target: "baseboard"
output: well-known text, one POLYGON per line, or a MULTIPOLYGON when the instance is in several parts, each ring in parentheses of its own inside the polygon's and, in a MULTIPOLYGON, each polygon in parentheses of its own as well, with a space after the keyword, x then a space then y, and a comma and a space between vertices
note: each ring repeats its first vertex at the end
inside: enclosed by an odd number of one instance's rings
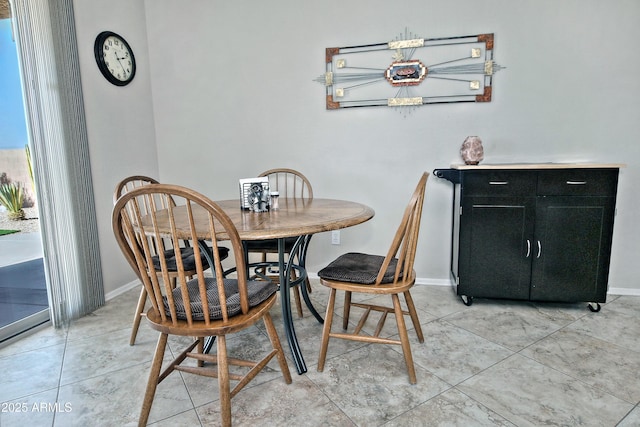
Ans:
POLYGON ((422 278, 417 278, 415 283, 418 285, 440 286, 444 286, 447 287, 452 286, 451 280, 447 279, 422 278))
POLYGON ((137 288, 141 286, 141 282, 137 279, 135 280, 117 288, 109 293, 105 294, 105 300, 108 301, 132 289, 137 288))
POLYGON ((626 288, 609 288, 608 292, 606 293, 609 295, 632 296, 640 296, 640 289, 626 288))

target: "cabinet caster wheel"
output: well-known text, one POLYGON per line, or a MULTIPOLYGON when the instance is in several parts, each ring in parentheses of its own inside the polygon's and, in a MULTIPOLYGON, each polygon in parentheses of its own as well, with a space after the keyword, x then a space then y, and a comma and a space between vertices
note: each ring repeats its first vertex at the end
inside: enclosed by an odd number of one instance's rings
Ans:
POLYGON ((590 303, 589 302, 588 307, 591 312, 599 312, 601 309, 601 307, 599 303, 590 303))
POLYGON ((473 297, 468 296, 464 295, 461 295, 461 299, 463 303, 467 306, 471 306, 473 302, 473 297))

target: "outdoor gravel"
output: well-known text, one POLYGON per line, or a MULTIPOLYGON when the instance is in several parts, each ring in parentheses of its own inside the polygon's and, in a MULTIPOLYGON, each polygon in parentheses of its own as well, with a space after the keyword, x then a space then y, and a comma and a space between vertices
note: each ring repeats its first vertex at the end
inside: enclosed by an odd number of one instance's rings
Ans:
POLYGON ((7 219, 7 214, 5 210, 0 211, 0 229, 5 230, 19 230, 22 232, 36 232, 40 230, 39 224, 38 213, 37 208, 25 208, 25 220, 16 221, 7 219))

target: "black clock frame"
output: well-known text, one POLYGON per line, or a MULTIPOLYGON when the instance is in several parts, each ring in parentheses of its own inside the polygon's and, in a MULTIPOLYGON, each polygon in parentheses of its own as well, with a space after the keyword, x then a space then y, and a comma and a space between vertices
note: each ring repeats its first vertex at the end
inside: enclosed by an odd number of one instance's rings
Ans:
POLYGON ((96 38, 94 45, 94 55, 99 69, 105 78, 111 83, 117 86, 124 86, 129 84, 135 76, 136 72, 136 63, 134 54, 132 49, 128 43, 123 37, 116 33, 111 31, 102 31, 96 38), (131 54, 131 63, 132 71, 130 77, 126 80, 120 80, 111 74, 106 63, 105 63, 104 58, 103 45, 105 40, 111 36, 118 37, 131 54))

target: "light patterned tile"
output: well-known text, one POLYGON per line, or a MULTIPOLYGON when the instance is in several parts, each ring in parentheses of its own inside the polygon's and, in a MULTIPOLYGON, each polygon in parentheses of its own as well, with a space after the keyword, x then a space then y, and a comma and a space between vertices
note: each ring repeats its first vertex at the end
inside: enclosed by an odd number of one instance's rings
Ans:
MULTIPOLYGON (((492 365, 512 355, 513 351, 489 341, 465 330, 456 327, 445 321, 439 320, 422 325, 425 342, 420 344, 414 336, 410 334, 411 345, 414 362, 433 373, 453 386, 492 365)), ((401 351, 400 347, 395 351, 401 351)))
POLYGON ((640 401, 640 353, 622 348, 614 344, 568 329, 557 332, 522 351, 521 354, 530 357, 543 364, 606 391, 615 396, 631 403, 636 403, 640 401))
POLYGON ((518 351, 565 326, 576 320, 579 315, 575 312, 559 309, 542 308, 527 302, 483 300, 474 303, 468 310, 462 311, 443 318, 448 322, 498 344, 506 347, 514 351, 518 351))
POLYGON ((607 304, 599 313, 590 313, 582 317, 577 321, 570 325, 568 329, 574 330, 593 337, 612 343, 616 345, 636 352, 640 352, 640 340, 636 339, 640 336, 640 322, 638 322, 638 313, 640 313, 640 307, 634 314, 633 311, 610 309, 607 304))
MULTIPOLYGON (((232 400, 235 425, 337 425, 420 425, 427 419, 438 425, 534 425, 545 424, 634 426, 639 424, 637 374, 640 297, 610 297, 600 313, 590 313, 584 304, 531 303, 512 301, 478 300, 470 307, 464 306, 449 287, 415 285, 412 290, 426 340, 421 345, 413 332, 409 333, 419 384, 410 386, 400 348, 331 339, 324 373, 316 372, 322 327, 305 307, 303 319, 294 314, 294 324, 309 371, 306 375, 296 375, 285 336, 279 302, 271 312, 289 362, 294 384, 285 385, 276 360, 232 400)), ((91 315, 71 323, 68 329, 45 328, 0 350, 0 401, 43 405, 54 411, 70 403, 71 412, 29 412, 29 425, 52 425, 136 425, 150 364, 158 335, 144 319, 136 346, 128 346, 131 321, 138 292, 137 288, 119 297, 91 315), (57 389, 60 376, 65 384, 57 389)), ((150 424, 160 426, 200 426, 220 423, 216 380, 175 372, 159 386, 150 424)), ((261 323, 229 339, 230 347, 236 354, 251 356, 269 344, 261 323)), ((314 280, 311 298, 323 317, 329 291, 314 280)), ((191 339, 170 337, 165 364, 191 339)), ((19 425, 27 423, 21 415, 0 413, 0 425, 19 425)), ((340 329, 343 302, 340 294, 336 306, 335 328, 340 329)), ((395 321, 390 317, 382 334, 396 336, 395 321)), ((371 323, 364 328, 373 331, 371 323)))
POLYGON ((202 425, 198 416, 195 409, 191 410, 185 411, 159 421, 147 424, 151 427, 201 427, 202 425))
POLYGON ((344 413, 358 425, 380 425, 421 404, 449 388, 449 385, 421 367, 416 365, 417 384, 410 384, 403 356, 390 348, 390 346, 377 344, 360 348, 327 361, 323 372, 308 371, 307 375, 315 384, 339 406, 344 413))
POLYGON ((455 294, 453 287, 449 286, 415 285, 411 290, 412 295, 417 309, 428 313, 432 316, 439 318, 458 312, 463 311, 468 309, 455 294))
POLYGON ((2 344, 3 346, 0 350, 0 358, 14 355, 33 350, 40 350, 52 346, 60 345, 65 343, 67 338, 67 329, 63 328, 55 328, 52 326, 46 326, 33 333, 27 333, 20 339, 7 345, 2 344))
POLYGON ((67 345, 61 379, 61 384, 64 385, 125 368, 131 366, 142 364, 152 360, 158 335, 154 330, 141 330, 140 338, 136 345, 130 346, 128 342, 129 331, 125 330, 120 330, 115 332, 92 336, 81 340, 70 341, 67 345))
POLYGON ((636 406, 630 413, 626 415, 626 417, 615 427, 635 427, 640 426, 640 406, 636 406))
POLYGON ((17 355, 0 358, 0 402, 11 401, 30 395, 58 388, 65 346, 61 344, 37 350, 28 351, 17 355))
POLYGON ((514 427, 514 425, 499 415, 455 389, 450 389, 413 409, 385 424, 385 427, 398 427, 427 425, 434 426, 469 426, 480 427, 484 426, 491 427, 497 426, 514 427))
POLYGON ((518 426, 562 425, 581 426, 607 426, 614 425, 634 406, 599 389, 589 386, 582 382, 523 356, 516 354, 458 385, 457 389, 518 426))
POLYGON ((55 402, 59 391, 55 388, 44 392, 34 394, 9 402, 3 403, 0 413, 0 426, 5 427, 43 426, 52 424, 57 411, 73 410, 73 407, 64 402, 55 402))
MULTIPOLYGON (((284 381, 276 379, 252 388, 240 391, 231 401, 233 425, 242 426, 278 427, 283 426, 324 426, 349 427, 355 425, 342 411, 305 376, 294 375, 292 384, 287 385, 284 381)), ((196 408, 204 425, 219 425, 221 416, 218 401, 196 408)))
MULTIPOLYGON (((128 291, 109 301, 102 307, 87 315, 79 319, 72 321, 69 326, 68 337, 69 341, 80 340, 90 337, 104 334, 110 332, 125 330, 130 333, 139 293, 139 287, 128 291)), ((145 327, 146 320, 142 318, 141 329, 145 327)), ((125 343, 129 343, 129 336, 127 336, 125 343)))
POLYGON ((610 310, 630 315, 635 316, 640 312, 640 296, 612 296, 608 296, 608 302, 601 307, 606 311, 610 310))
MULTIPOLYGON (((70 402, 73 408, 70 412, 57 414, 55 426, 65 427, 74 425, 81 426, 120 426, 137 425, 148 378, 150 362, 94 377, 61 387, 58 400, 62 402, 70 402)), ((175 372, 158 385, 149 420, 151 422, 168 418, 178 413, 194 409, 193 405, 180 375, 175 372)))

